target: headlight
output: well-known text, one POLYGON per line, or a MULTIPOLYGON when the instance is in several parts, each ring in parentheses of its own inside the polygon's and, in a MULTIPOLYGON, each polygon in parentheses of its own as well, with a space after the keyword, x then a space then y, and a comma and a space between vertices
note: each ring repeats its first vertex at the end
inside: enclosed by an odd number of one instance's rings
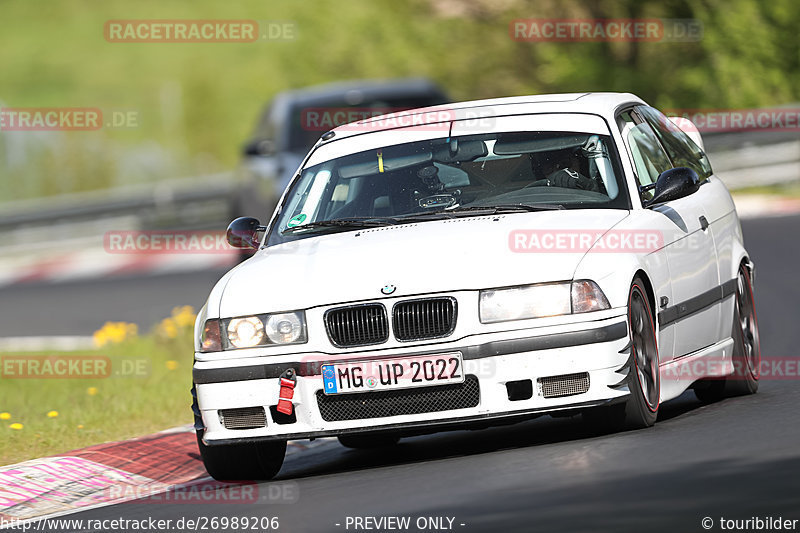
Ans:
POLYGON ((297 311, 288 313, 268 314, 233 318, 222 321, 227 342, 224 349, 236 349, 270 345, 298 344, 307 342, 305 315, 303 311, 297 311))
POLYGON ((482 323, 490 323, 534 318, 566 314, 570 313, 570 283, 559 283, 557 284, 534 285, 502 289, 480 291, 480 319, 482 323))
POLYGON ((246 348, 256 346, 263 342, 265 334, 264 329, 264 325, 260 318, 253 316, 252 317, 236 318, 229 321, 227 328, 227 335, 229 343, 235 348, 246 348))
POLYGON ((305 331, 304 318, 301 312, 295 312, 270 315, 266 323, 266 332, 267 336, 272 343, 279 344, 288 344, 295 343, 303 339, 304 342, 305 331))
POLYGON ((523 286, 504 289, 485 290, 480 292, 479 320, 483 323, 491 323, 587 312, 611 308, 608 301, 598 286, 593 281, 582 280, 571 283, 559 283, 523 286))

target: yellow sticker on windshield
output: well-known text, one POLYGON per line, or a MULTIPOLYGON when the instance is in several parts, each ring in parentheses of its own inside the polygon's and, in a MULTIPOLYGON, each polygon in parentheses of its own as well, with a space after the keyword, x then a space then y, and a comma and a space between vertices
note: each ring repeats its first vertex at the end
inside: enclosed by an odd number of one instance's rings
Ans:
POLYGON ((384 171, 383 158, 382 154, 382 150, 378 150, 377 153, 378 163, 378 167, 379 173, 383 173, 384 171))

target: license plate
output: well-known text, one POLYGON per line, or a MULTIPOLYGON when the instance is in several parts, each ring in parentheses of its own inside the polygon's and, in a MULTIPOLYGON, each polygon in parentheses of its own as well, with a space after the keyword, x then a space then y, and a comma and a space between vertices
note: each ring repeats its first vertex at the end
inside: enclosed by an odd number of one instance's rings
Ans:
POLYGON ((351 362, 323 365, 321 369, 323 379, 324 393, 331 394, 378 391, 458 383, 464 382, 462 353, 458 352, 453 353, 421 356, 405 358, 397 358, 351 362))

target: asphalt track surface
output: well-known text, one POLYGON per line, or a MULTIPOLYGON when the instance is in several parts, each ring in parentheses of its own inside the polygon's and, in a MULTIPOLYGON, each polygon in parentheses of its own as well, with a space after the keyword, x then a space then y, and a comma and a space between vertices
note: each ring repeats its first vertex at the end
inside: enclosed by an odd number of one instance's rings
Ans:
MULTIPOLYGON (((347 517, 409 516, 414 532, 416 517, 452 517, 454 531, 671 531, 676 532, 721 531, 720 520, 777 517, 800 519, 800 388, 796 379, 762 381, 757 395, 726 400, 702 406, 690 392, 662 406, 658 422, 653 428, 601 436, 589 434, 578 418, 541 418, 512 426, 404 439, 395 449, 353 452, 332 442, 289 457, 277 480, 257 486, 262 496, 286 486, 297 493, 295 503, 206 504, 128 503, 73 514, 70 518, 114 519, 279 516, 281 531, 346 531, 347 517), (712 529, 705 529, 700 522, 707 516, 713 520, 712 529)), ((763 357, 798 357, 795 348, 800 342, 800 284, 796 283, 800 262, 800 216, 744 221, 745 242, 757 265, 756 296, 763 357)), ((151 278, 146 281, 158 285, 129 295, 137 301, 156 293, 163 297, 205 292, 192 277, 167 279, 151 278)), ((88 313, 91 302, 101 298, 81 299, 76 292, 74 314, 88 313)), ((62 287, 58 298, 68 298, 68 290, 62 287)), ((72 285, 81 294, 89 287, 72 285)))
POLYGON ((141 331, 147 331, 160 320, 169 316, 174 306, 191 305, 196 311, 202 306, 215 282, 225 274, 224 269, 178 273, 79 280, 59 283, 21 283, 0 288, 0 337, 90 335, 108 321, 124 321, 137 323, 141 331))

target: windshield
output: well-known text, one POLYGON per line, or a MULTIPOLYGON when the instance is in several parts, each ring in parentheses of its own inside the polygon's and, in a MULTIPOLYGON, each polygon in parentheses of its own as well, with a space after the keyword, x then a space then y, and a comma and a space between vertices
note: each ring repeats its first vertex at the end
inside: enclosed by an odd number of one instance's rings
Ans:
POLYGON ((598 208, 627 209, 629 205, 617 159, 609 136, 574 132, 502 132, 427 140, 376 148, 329 160, 306 168, 287 195, 281 213, 271 228, 267 246, 328 232, 352 230, 362 227, 520 210, 598 208))

